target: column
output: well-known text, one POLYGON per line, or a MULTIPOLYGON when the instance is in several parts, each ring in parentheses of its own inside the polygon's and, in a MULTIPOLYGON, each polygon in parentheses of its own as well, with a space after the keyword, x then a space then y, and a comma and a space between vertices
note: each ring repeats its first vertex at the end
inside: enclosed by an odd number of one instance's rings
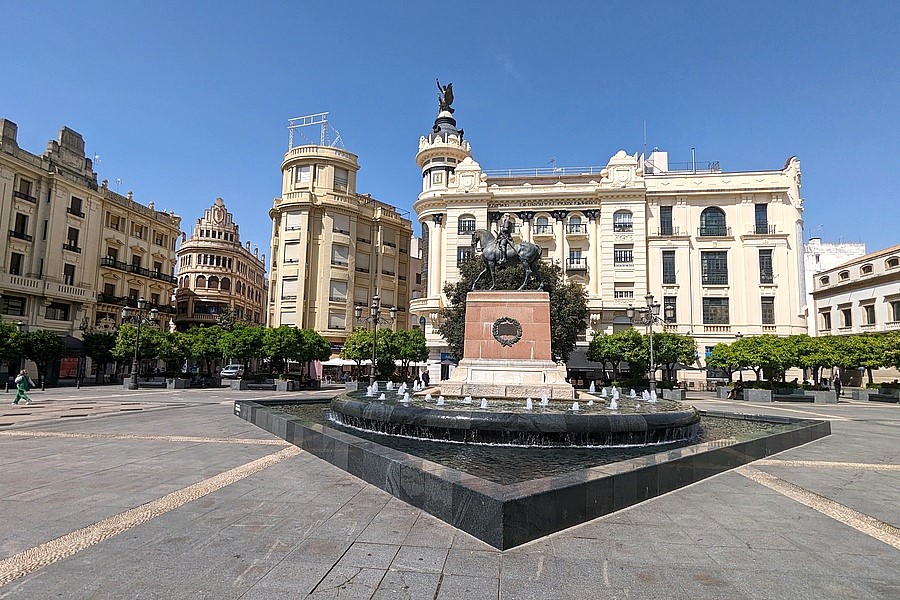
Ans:
POLYGON ((516 214, 522 222, 522 229, 521 227, 523 241, 532 242, 532 223, 535 215, 535 211, 521 211, 516 214))
POLYGON ((583 212, 588 218, 589 249, 588 250, 588 264, 589 278, 588 293, 589 297, 599 297, 599 285, 600 271, 598 267, 598 226, 599 210, 587 210, 583 212))
POLYGON ((554 257, 559 263, 565 271, 566 249, 567 247, 565 231, 565 221, 568 211, 562 210, 555 210, 550 213, 552 218, 554 218, 554 235, 556 239, 556 249, 554 257))
POLYGON ((428 293, 428 297, 439 297, 441 294, 441 283, 443 267, 442 264, 443 251, 442 244, 442 230, 443 214, 436 214, 432 216, 433 223, 429 237, 429 254, 428 293))

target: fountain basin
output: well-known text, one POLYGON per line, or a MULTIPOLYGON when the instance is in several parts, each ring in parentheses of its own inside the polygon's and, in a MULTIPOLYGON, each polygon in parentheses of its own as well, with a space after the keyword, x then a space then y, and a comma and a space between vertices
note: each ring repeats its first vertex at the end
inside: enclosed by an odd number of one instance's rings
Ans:
POLYGON ((700 433, 700 414, 694 407, 684 406, 677 410, 621 414, 580 411, 540 412, 505 410, 501 408, 489 410, 421 406, 383 402, 343 395, 332 400, 332 418, 336 423, 381 434, 460 443, 535 446, 584 446, 607 447, 662 444, 695 439, 700 433))

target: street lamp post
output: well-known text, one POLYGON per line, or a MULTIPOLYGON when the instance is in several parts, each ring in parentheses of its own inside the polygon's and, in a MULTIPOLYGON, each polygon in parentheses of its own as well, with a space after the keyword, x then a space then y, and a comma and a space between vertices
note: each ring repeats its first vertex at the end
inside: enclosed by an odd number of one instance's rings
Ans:
POLYGON ((376 372, 377 329, 379 324, 392 324, 396 319, 397 311, 396 307, 389 308, 390 318, 381 317, 380 310, 380 296, 374 295, 369 308, 369 317, 362 317, 362 306, 356 306, 354 310, 354 315, 357 322, 372 323, 373 327, 373 336, 370 380, 370 385, 375 382, 376 372))
MULTIPOLYGON (((743 368, 739 366, 739 379, 742 384, 743 382, 743 368)), ((743 337, 743 335, 739 330, 735 335, 736 341, 740 341, 743 337)))
MULTIPOLYGON (((651 391, 656 391, 656 369, 654 351, 653 328, 654 323, 665 323, 665 321, 659 317, 661 306, 658 302, 654 302, 654 296, 648 293, 645 297, 646 301, 646 307, 641 307, 635 308, 630 304, 626 310, 626 316, 633 323, 637 322, 648 327, 649 331, 650 345, 649 344, 650 356, 649 386, 651 391)), ((670 319, 674 318, 674 307, 670 305, 665 306, 665 313, 666 319, 670 319)))
POLYGON ((131 375, 128 387, 129 391, 138 389, 139 361, 139 343, 141 326, 145 324, 156 324, 159 320, 158 316, 159 312, 155 307, 147 311, 148 302, 142 297, 137 300, 137 309, 132 309, 126 306, 122 311, 122 323, 128 322, 136 326, 136 333, 131 375), (133 310, 135 314, 131 314, 133 310))

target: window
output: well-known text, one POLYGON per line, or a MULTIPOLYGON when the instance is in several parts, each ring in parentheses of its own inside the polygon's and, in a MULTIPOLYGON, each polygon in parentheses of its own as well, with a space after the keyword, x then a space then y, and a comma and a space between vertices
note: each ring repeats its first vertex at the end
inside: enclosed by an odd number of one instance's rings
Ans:
POLYGON ((132 223, 132 235, 140 239, 144 239, 144 226, 136 223, 132 223))
POLYGON ((395 258, 387 256, 383 256, 382 258, 381 273, 385 275, 392 276, 396 275, 395 258))
POLYGON ((103 294, 107 296, 115 296, 116 292, 116 287, 114 283, 104 283, 103 294))
POLYGON ((547 216, 541 216, 536 218, 535 224, 533 227, 533 234, 552 234, 552 227, 549 223, 547 216))
POLYGON ((470 215, 464 215, 459 217, 458 224, 458 234, 470 234, 475 231, 476 227, 476 220, 474 216, 470 215))
POLYGON ((457 246, 457 266, 470 259, 474 257, 474 249, 470 246, 457 246))
POLYGON ((633 217, 631 212, 626 210, 618 210, 613 215, 613 228, 615 232, 633 232, 633 217))
POLYGON ((825 276, 820 278, 820 284, 823 285, 828 285, 830 281, 830 278, 827 276, 825 276))
POLYGON ((889 268, 895 268, 899 266, 900 266, 900 258, 894 257, 892 257, 886 260, 886 267, 889 268))
POLYGON ((64 283, 65 285, 74 286, 75 284, 75 265, 71 264, 64 264, 63 277, 64 283))
POLYGON ((207 281, 207 288, 210 289, 219 289, 219 280, 218 276, 210 276, 207 281))
POLYGON ((348 282, 339 280, 331 280, 330 287, 329 300, 333 302, 346 302, 347 300, 348 282))
POLYGON ((350 219, 349 215, 341 214, 334 214, 332 217, 332 231, 338 233, 346 235, 350 235, 350 219))
POLYGON ((660 212, 659 216, 660 220, 660 235, 668 236, 669 235, 673 235, 674 231, 673 227, 672 210, 672 206, 660 206, 660 212))
POLYGON ((439 185, 443 184, 443 179, 444 173, 441 171, 431 171, 431 185, 439 185))
POLYGON ((159 232, 154 232, 154 243, 159 246, 164 247, 166 246, 165 241, 165 237, 163 233, 159 232))
POLYGON ((32 194, 33 183, 29 180, 20 177, 19 182, 19 189, 13 192, 14 197, 33 202, 37 200, 32 194))
POLYGON ((230 278, 226 277, 225 277, 221 279, 220 285, 220 289, 223 291, 231 291, 231 282, 230 278))
POLYGON ((50 320, 69 321, 70 308, 70 304, 52 302, 46 309, 45 318, 50 320))
POLYGON ((573 216, 569 218, 567 231, 571 234, 587 234, 587 226, 582 220, 580 216, 573 216))
POLYGON ((9 296, 4 295, 0 300, 0 313, 15 316, 25 316, 25 311, 26 299, 21 297, 9 296))
POLYGON ((761 321, 763 325, 775 325, 775 297, 761 297, 761 321))
POLYGON ((759 271, 760 277, 759 282, 762 284, 771 284, 774 282, 773 267, 773 250, 769 249, 759 249, 759 271))
POLYGON ((67 249, 80 252, 80 249, 78 245, 79 237, 79 230, 75 228, 69 227, 67 234, 67 241, 66 243, 67 249))
POLYGON ((301 213, 285 213, 285 230, 289 231, 294 230, 299 230, 301 227, 301 213))
POLYGON ((84 214, 82 210, 83 206, 83 199, 73 196, 72 196, 70 200, 70 205, 68 210, 69 214, 76 215, 74 216, 84 217, 84 214))
POLYGON ((421 272, 417 272, 416 274, 415 272, 415 284, 417 285, 421 285, 422 283, 422 274, 421 272))
POLYGON ((617 265, 629 265, 633 264, 633 245, 614 245, 614 263, 617 265))
POLYGON ((634 292, 633 287, 619 286, 621 285, 617 284, 614 290, 614 299, 634 299, 634 292))
POLYGON ((838 275, 839 279, 843 281, 848 280, 850 275, 849 271, 845 270, 841 271, 838 275))
POLYGON ((159 275, 162 271, 162 263, 158 261, 154 261, 153 264, 153 271, 159 275))
POLYGON ((349 247, 347 246, 334 244, 332 247, 332 253, 331 264, 333 265, 345 267, 349 265, 349 247))
POLYGON ((27 235, 28 223, 28 215, 16 212, 14 229, 11 233, 13 237, 30 241, 32 237, 27 235))
POLYGON ((282 280, 281 300, 296 300, 297 296, 297 286, 298 280, 295 278, 286 278, 282 280))
POLYGON ((763 235, 770 233, 768 222, 767 208, 767 204, 755 204, 755 227, 754 231, 756 234, 763 235))
POLYGON ((665 296, 663 299, 662 309, 663 317, 666 323, 677 323, 677 296, 665 296), (671 312, 671 316, 667 315, 671 312))
POLYGON ((852 308, 844 308, 840 310, 842 317, 842 327, 847 328, 852 327, 852 308))
POLYGON ((864 323, 868 325, 874 325, 876 321, 875 310, 874 304, 867 304, 862 307, 863 311, 864 323))
POLYGON ((160 295, 157 293, 152 293, 150 296, 150 301, 152 305, 157 306, 160 304, 160 295))
POLYGON ((200 275, 196 277, 195 287, 198 288, 205 288, 206 286, 206 278, 204 275, 200 275))
POLYGON ((662 250, 662 284, 676 284, 675 250, 662 250))
POLYGON ((295 171, 295 181, 298 185, 307 186, 311 183, 312 165, 303 165, 297 167, 295 171))
POLYGON ((48 233, 49 226, 49 222, 48 220, 44 220, 43 224, 42 235, 42 239, 46 241, 48 233))
POLYGON ((860 270, 861 274, 865 275, 872 274, 873 272, 873 267, 870 263, 865 265, 861 266, 860 270))
POLYGON ((832 328, 832 324, 831 315, 830 311, 821 313, 822 319, 822 331, 830 331, 832 328))
POLYGON ((703 285, 728 285, 727 251, 703 251, 701 254, 701 272, 703 285))
POLYGON ((368 273, 370 272, 370 255, 366 253, 359 253, 356 258, 355 269, 357 272, 368 273))
POLYGON ((289 326, 296 326, 296 312, 292 310, 290 311, 285 311, 281 312, 280 317, 280 325, 289 326))
POLYGON ((328 328, 331 329, 342 330, 346 329, 346 315, 344 311, 329 311, 328 320, 328 328))
POLYGON ((348 188, 349 174, 348 170, 339 168, 334 168, 334 189, 341 191, 347 191, 348 188))
POLYGON ((703 323, 711 325, 725 325, 729 324, 729 298, 708 298, 703 298, 703 323))
POLYGON ((10 260, 10 267, 9 271, 11 275, 23 275, 24 258, 23 254, 12 252, 10 260))
POLYGON ((699 236, 727 236, 730 234, 726 224, 726 217, 724 211, 717 207, 708 207, 702 211, 700 219, 701 225, 699 231, 699 236))
POLYGON ((895 300, 890 302, 890 307, 891 321, 896 322, 900 321, 900 300, 895 300))
POLYGON ((299 263, 300 255, 300 244, 292 244, 284 244, 284 263, 289 264, 299 263))
POLYGON ((577 270, 587 269, 587 259, 582 256, 582 249, 578 248, 571 248, 569 251, 569 257, 567 263, 567 268, 577 270))
POLYGON ((140 268, 141 266, 142 261, 142 257, 141 255, 133 254, 131 263, 133 267, 140 268))

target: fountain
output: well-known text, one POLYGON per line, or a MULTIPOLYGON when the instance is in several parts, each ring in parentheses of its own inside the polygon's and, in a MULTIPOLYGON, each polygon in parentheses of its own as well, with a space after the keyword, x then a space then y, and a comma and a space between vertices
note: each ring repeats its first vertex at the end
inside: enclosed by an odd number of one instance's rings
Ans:
POLYGON ((530 398, 526 398, 526 404, 525 402, 526 410, 531 411, 533 410, 533 403, 531 398, 529 397, 530 398))
POLYGON ((430 393, 426 393, 424 397, 424 401, 427 402, 431 402, 432 400, 432 394, 430 393))
POLYGON ((445 400, 443 395, 440 395, 438 398, 437 402, 437 406, 444 406, 445 404, 445 400))
POLYGON ((483 398, 481 399, 480 408, 484 410, 488 409, 488 403, 486 398, 483 398))
POLYGON ((472 397, 470 396, 465 396, 467 397, 463 398, 462 403, 467 404, 471 404, 472 402, 472 397))
POLYGON ((386 399, 386 396, 384 392, 382 392, 378 398, 378 400, 382 401, 386 399))
POLYGON ((591 393, 595 393, 596 391, 594 380, 593 382, 592 380, 589 386, 589 392, 591 393))
POLYGON ((574 412, 580 411, 579 404, 577 401, 572 403, 571 410, 574 412))
POLYGON ((609 409, 614 411, 619 409, 618 404, 618 403, 615 397, 614 397, 610 400, 609 409))
POLYGON ((602 388, 600 393, 600 397, 605 398, 609 395, 608 394, 606 387, 602 388))

